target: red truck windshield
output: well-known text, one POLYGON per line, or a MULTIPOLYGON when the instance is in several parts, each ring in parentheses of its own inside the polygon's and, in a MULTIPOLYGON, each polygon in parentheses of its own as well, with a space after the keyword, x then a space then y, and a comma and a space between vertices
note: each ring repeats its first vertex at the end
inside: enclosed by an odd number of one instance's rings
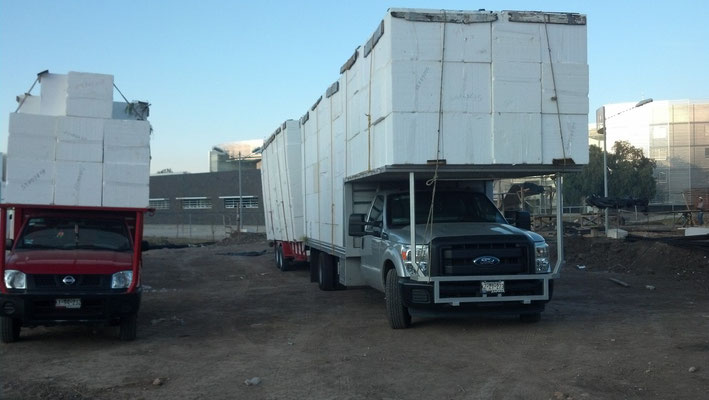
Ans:
POLYGON ((32 249, 71 250, 79 249, 96 250, 123 251, 131 250, 131 243, 125 223, 120 220, 104 220, 62 217, 34 217, 29 219, 16 244, 15 250, 32 249))

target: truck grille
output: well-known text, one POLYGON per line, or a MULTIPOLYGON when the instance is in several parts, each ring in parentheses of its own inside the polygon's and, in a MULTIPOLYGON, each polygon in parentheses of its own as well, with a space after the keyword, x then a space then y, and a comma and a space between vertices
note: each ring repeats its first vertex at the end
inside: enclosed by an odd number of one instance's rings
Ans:
POLYGON ((29 276, 28 283, 30 285, 28 289, 43 290, 53 290, 60 289, 63 291, 80 290, 95 289, 105 289, 110 288, 111 275, 83 274, 34 274, 29 276), (73 277, 75 283, 69 284, 64 284, 63 279, 68 276, 73 277))
POLYGON ((533 256, 533 243, 525 237, 521 236, 499 237, 481 236, 473 236, 469 237, 433 239, 431 249, 432 273, 439 276, 499 275, 533 273, 532 267, 534 263, 533 256), (475 263, 475 259, 480 261, 482 257, 493 261, 489 264, 475 263))

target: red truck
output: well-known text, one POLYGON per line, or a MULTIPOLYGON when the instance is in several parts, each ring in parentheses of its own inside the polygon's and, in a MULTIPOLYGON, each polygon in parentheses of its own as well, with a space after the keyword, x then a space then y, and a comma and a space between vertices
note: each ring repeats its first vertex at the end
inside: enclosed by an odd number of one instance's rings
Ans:
POLYGON ((120 339, 133 340, 136 336, 136 319, 142 292, 140 279, 141 251, 147 250, 147 243, 142 242, 144 213, 152 210, 141 208, 126 208, 0 204, 0 249, 5 256, 0 259, 0 272, 5 277, 0 286, 0 334, 2 342, 13 342, 19 339, 21 328, 26 327, 94 323, 120 327, 120 339), (11 235, 14 239, 8 239, 7 220, 12 209, 11 235))

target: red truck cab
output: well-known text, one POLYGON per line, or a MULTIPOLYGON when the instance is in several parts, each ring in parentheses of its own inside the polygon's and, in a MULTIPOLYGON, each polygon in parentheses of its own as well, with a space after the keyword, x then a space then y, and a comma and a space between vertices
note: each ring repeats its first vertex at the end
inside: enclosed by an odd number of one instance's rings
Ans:
POLYGON ((97 323, 120 327, 120 339, 131 340, 136 338, 137 313, 139 309, 142 289, 140 283, 141 251, 148 247, 142 241, 143 216, 148 209, 136 208, 81 207, 69 206, 40 206, 0 204, 0 249, 5 255, 0 261, 0 271, 5 278, 0 285, 0 335, 3 342, 18 341, 22 327, 47 326, 65 324, 97 323), (8 210, 13 210, 11 239, 7 239, 7 223, 8 210))

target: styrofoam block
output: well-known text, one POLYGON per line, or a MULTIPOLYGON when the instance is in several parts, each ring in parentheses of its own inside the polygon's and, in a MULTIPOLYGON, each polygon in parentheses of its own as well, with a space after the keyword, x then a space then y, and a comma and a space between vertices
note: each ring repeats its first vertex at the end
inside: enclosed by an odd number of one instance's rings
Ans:
POLYGON ((107 120, 104 126, 104 143, 107 145, 130 146, 149 146, 150 140, 150 123, 146 121, 118 120, 107 120))
POLYGON ((391 142, 393 135, 393 118, 391 115, 381 120, 372 127, 371 138, 371 146, 369 147, 371 163, 371 168, 378 168, 393 163, 392 155, 393 151, 391 142))
POLYGON ((362 150, 367 148, 367 132, 360 132, 360 133, 352 137, 347 140, 347 149, 345 175, 350 176, 367 170, 368 164, 368 158, 366 153, 362 154, 362 150))
POLYGON ((442 34, 441 23, 427 22, 413 22, 400 18, 386 17, 391 20, 391 27, 390 31, 391 39, 391 56, 392 60, 440 61, 442 53, 441 45, 442 34))
POLYGON ((392 160, 393 164, 425 164, 427 160, 432 160, 436 158, 437 138, 439 115, 438 113, 397 113, 393 113, 392 128, 392 142, 395 143, 396 149, 392 151, 392 160))
POLYGON ((589 73, 588 66, 584 64, 553 64, 553 77, 552 74, 552 65, 548 64, 542 64, 542 113, 556 113, 558 104, 558 112, 565 114, 587 114, 589 106, 588 97, 589 88, 588 83, 589 73), (552 99, 556 95, 556 102, 552 99))
POLYGON ((541 28, 541 52, 541 60, 546 63, 552 62, 557 63, 587 64, 587 25, 546 24, 546 29, 541 28), (549 34, 549 47, 547 47, 546 31, 547 29, 549 34), (551 49, 551 61, 550 60, 549 49, 551 49))
POLYGON ((112 100, 84 98, 76 98, 68 97, 66 100, 66 115, 69 116, 81 117, 98 118, 110 119, 113 111, 113 104, 112 100))
POLYGON ((137 185, 149 184, 149 164, 127 164, 105 163, 103 165, 103 181, 104 187, 116 184, 137 185))
POLYGON ((18 96, 18 104, 19 108, 17 111, 18 113, 35 114, 41 114, 41 98, 38 96, 27 95, 23 94, 23 95, 18 96))
POLYGON ((150 159, 150 148, 147 146, 122 146, 104 145, 103 152, 104 162, 111 163, 139 164, 148 162, 150 159))
POLYGON ((7 185, 5 198, 8 203, 29 204, 52 204, 54 199, 54 191, 55 161, 45 160, 16 158, 8 154, 7 163, 7 185))
POLYGON ((545 164, 552 164, 554 159, 568 158, 572 158, 576 164, 587 164, 589 160, 588 135, 587 114, 563 114, 558 116, 555 114, 542 114, 542 162, 545 164), (562 129, 560 134, 559 125, 559 120, 561 120, 562 129), (562 134, 563 136, 563 148, 562 145, 562 134))
POLYGON ((494 63, 501 62, 541 62, 541 41, 540 24, 513 22, 508 21, 504 14, 492 25, 492 60, 494 63))
MULTIPOLYGON (((139 111, 145 114, 149 114, 149 110, 131 111, 128 106, 128 103, 122 102, 113 102, 112 119, 133 120, 141 120, 141 118, 138 114, 139 111)), ((143 115, 144 120, 147 115, 143 115)), ((134 107, 136 107, 135 104, 134 102, 134 107)))
POLYGON ((491 63, 470 63, 448 62, 444 63, 442 99, 442 108, 444 112, 490 113, 492 108, 491 101, 491 63))
POLYGON ((31 114, 11 113, 9 119, 8 153, 10 157, 52 161, 55 159, 56 143, 56 117, 36 114, 31 114))
POLYGON ((387 64, 387 67, 378 69, 374 71, 371 83, 371 91, 372 95, 370 105, 370 111, 367 113, 371 115, 372 123, 388 115, 392 112, 392 101, 391 64, 387 64))
POLYGON ((494 162, 501 164, 540 164, 542 160, 541 115, 537 113, 493 113, 493 146, 494 162))
POLYGON ((59 116, 66 115, 67 83, 67 75, 63 74, 54 74, 50 73, 43 75, 40 79, 40 84, 41 88, 40 93, 40 110, 41 114, 59 116))
POLYGON ((464 24, 453 23, 445 25, 445 61, 464 62, 491 62, 491 27, 490 23, 478 23, 464 24))
POLYGON ((413 62, 409 61, 397 61, 392 63, 392 108, 393 112, 438 112, 440 106, 439 102, 441 65, 440 62, 422 61, 413 62))
POLYGON ((492 121, 492 116, 487 113, 444 113, 442 123, 441 158, 446 160, 447 164, 493 164, 493 147, 492 138, 490 134, 492 121))
POLYGON ((116 184, 108 185, 104 184, 102 199, 102 205, 105 207, 121 207, 144 208, 149 206, 149 184, 116 184))
POLYGON ((493 111, 497 113, 537 113, 541 112, 541 68, 540 63, 502 62, 492 63, 492 73, 493 111))
POLYGON ((113 100, 113 76, 105 74, 87 73, 70 71, 67 75, 67 98, 85 98, 105 100, 113 100))
POLYGON ((72 162, 56 161, 56 171, 54 197, 54 204, 61 205, 90 206, 102 206, 102 179, 103 167, 101 163, 83 162, 70 161, 72 162))
POLYGON ((103 162, 103 125, 105 120, 94 118, 68 117, 57 117, 57 135, 56 160, 61 161, 96 162, 103 162))
POLYGON ((609 238, 616 239, 625 239, 628 235, 628 231, 621 229, 617 229, 613 228, 615 229, 609 229, 606 236, 609 238))

